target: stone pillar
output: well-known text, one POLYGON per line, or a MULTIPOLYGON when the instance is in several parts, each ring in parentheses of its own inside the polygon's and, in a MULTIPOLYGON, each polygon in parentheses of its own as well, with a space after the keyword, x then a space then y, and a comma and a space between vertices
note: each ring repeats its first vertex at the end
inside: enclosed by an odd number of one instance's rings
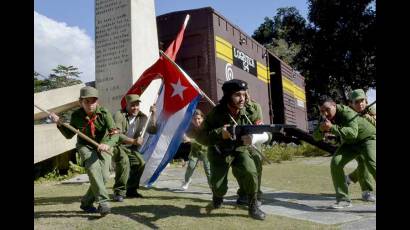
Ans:
MULTIPOLYGON (((100 99, 100 103, 107 108, 113 113, 120 109, 120 102, 122 97, 135 82, 143 71, 154 63, 157 59, 159 55, 154 0, 95 0, 95 29, 96 87, 99 91, 100 99)), ((146 89, 142 97, 141 110, 147 114, 150 106, 154 100, 160 85, 159 80, 146 89)))

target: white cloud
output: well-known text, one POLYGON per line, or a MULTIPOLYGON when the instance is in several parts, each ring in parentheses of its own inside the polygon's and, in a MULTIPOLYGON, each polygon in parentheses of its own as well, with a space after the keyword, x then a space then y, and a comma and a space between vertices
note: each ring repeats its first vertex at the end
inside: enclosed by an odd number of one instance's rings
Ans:
POLYGON ((86 33, 86 32, 78 27, 71 27, 63 22, 58 22, 34 11, 34 69, 42 75, 47 76, 51 73, 53 68, 60 64, 68 66, 71 65, 78 68, 82 74, 80 75, 83 82, 95 81, 95 59, 94 42, 86 33))

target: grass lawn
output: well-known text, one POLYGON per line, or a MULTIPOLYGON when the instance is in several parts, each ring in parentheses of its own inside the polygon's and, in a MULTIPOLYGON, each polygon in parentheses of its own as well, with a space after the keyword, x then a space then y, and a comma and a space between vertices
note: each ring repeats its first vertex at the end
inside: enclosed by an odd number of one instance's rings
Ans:
MULTIPOLYGON (((233 205, 225 205, 220 209, 211 211, 209 201, 205 199, 188 197, 182 193, 174 193, 166 190, 154 189, 142 189, 141 193, 146 197, 142 199, 126 199, 121 203, 111 202, 112 214, 100 219, 99 214, 85 214, 79 208, 81 195, 84 195, 89 185, 65 185, 54 182, 34 183, 34 219, 35 229, 150 229, 154 228, 169 229, 251 229, 255 228, 262 229, 337 229, 337 226, 330 226, 273 215, 268 215, 265 221, 254 220, 248 217, 247 209, 233 205)), ((302 162, 308 159, 325 159, 324 158, 296 158, 292 161, 285 161, 264 166, 263 173, 262 186, 302 193, 315 194, 334 194, 333 187, 331 182, 329 164, 307 164, 302 162)), ((360 198, 360 190, 359 185, 355 183, 352 187, 352 199, 360 198)), ((113 178, 108 183, 109 194, 112 194, 113 178)), ((231 174, 229 180, 234 180, 231 174)), ((203 169, 196 169, 202 173, 203 169)), ((362 202, 357 200, 353 202, 362 202)))

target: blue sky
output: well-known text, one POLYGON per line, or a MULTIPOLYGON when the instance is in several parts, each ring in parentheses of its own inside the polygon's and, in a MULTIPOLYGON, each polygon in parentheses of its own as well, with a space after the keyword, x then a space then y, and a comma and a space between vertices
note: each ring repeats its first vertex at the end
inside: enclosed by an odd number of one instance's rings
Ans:
MULTIPOLYGON (((56 67, 59 64, 77 66, 82 73, 81 80, 86 82, 95 80, 94 22, 94 4, 95 0, 34 0, 34 67, 36 71, 47 77, 51 73, 51 69, 56 67)), ((170 12, 181 10, 198 8, 210 6, 227 18, 231 22, 236 25, 249 35, 252 35, 254 30, 264 21, 264 17, 272 17, 276 14, 276 10, 281 7, 286 7, 295 6, 303 17, 307 17, 308 8, 306 0, 255 0, 251 1, 237 0, 154 0, 156 16, 170 12)), ((369 91, 370 101, 375 97, 375 91, 369 91)))
MULTIPOLYGON (((79 68, 81 72, 81 80, 86 82, 95 80, 95 72, 94 29, 95 0, 34 0, 34 66, 36 71, 45 76, 48 76, 53 68, 60 64, 65 65, 72 65, 79 68)), ((302 16, 306 17, 307 10, 306 0, 257 0, 251 1, 233 0, 154 0, 156 15, 159 15, 175 11, 206 7, 210 6, 223 15, 229 20, 241 28, 247 35, 252 35, 254 30, 264 21, 264 17, 272 17, 276 14, 276 10, 281 7, 295 6, 300 12, 302 16)))
MULTIPOLYGON (((276 8, 291 6, 295 6, 305 18, 308 10, 306 0, 256 0, 252 1, 234 0, 155 0, 155 5, 156 15, 159 15, 174 11, 211 6, 227 18, 233 23, 237 25, 245 32, 251 35, 256 28, 263 22, 264 16, 273 17, 276 13, 276 8)), ((60 22, 64 22, 69 26, 77 26, 82 29, 94 40, 94 0, 34 0, 34 10, 38 13, 60 22)))

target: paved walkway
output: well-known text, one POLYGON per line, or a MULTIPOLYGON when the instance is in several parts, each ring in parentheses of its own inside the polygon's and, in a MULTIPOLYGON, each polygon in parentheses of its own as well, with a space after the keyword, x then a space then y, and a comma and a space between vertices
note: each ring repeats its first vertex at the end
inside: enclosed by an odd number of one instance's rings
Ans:
MULTIPOLYGON (((324 224, 340 224, 341 229, 376 229, 376 205, 371 203, 367 204, 354 204, 353 207, 341 210, 331 210, 326 208, 335 202, 334 197, 324 195, 306 194, 266 187, 262 187, 263 197, 261 209, 268 214, 277 215, 324 224)), ((211 200, 212 194, 209 188, 205 177, 203 173, 198 171, 203 169, 201 168, 195 171, 192 177, 192 182, 188 190, 184 191, 180 189, 186 168, 176 167, 172 166, 165 169, 156 182, 153 187, 165 189, 178 193, 185 193, 186 196, 211 200)), ((229 204, 236 204, 236 193, 238 186, 235 180, 228 181, 228 192, 224 199, 224 203, 229 204)), ((79 183, 88 181, 87 175, 84 174, 63 183, 79 183)), ((313 161, 305 161, 309 164, 325 164, 328 159, 317 159, 313 161)), ((356 165, 348 165, 353 168, 356 165)))

